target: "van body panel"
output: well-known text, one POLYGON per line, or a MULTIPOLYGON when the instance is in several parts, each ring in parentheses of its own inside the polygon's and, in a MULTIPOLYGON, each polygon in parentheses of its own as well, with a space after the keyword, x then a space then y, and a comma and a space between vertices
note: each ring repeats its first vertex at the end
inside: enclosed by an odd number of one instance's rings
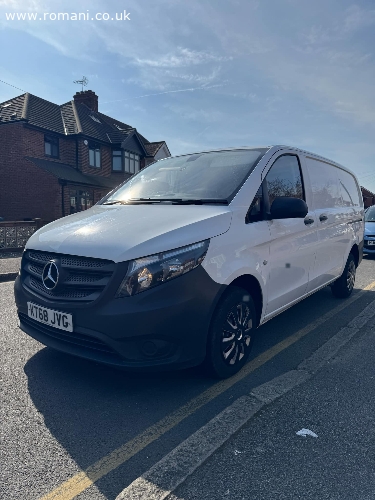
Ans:
POLYGON ((96 205, 89 210, 60 219, 41 228, 28 240, 26 248, 96 258, 106 259, 118 262, 142 257, 165 251, 207 239, 228 231, 231 220, 231 210, 228 206, 196 205, 160 205, 100 206, 96 205))
POLYGON ((339 177, 350 176, 355 181, 351 174, 331 163, 306 155, 305 160, 310 180, 311 187, 313 194, 313 208, 318 226, 318 243, 314 268, 310 277, 308 291, 311 291, 331 281, 342 273, 349 253, 354 244, 359 244, 359 234, 362 227, 356 228, 352 226, 352 221, 362 219, 363 209, 358 195, 354 201, 358 205, 347 207, 343 199, 343 188, 339 177))
POLYGON ((270 239, 269 225, 267 221, 262 221, 250 224, 245 223, 246 210, 241 207, 237 207, 233 212, 231 228, 237 228, 222 234, 216 238, 212 238, 210 244, 207 254, 202 265, 212 279, 216 282, 225 285, 229 285, 236 279, 244 275, 250 275, 256 278, 261 288, 264 304, 267 304, 267 290, 268 272, 267 265, 269 257, 270 239))
POLYGON ((304 219, 288 219, 284 220, 269 221, 271 235, 270 248, 270 258, 268 268, 269 275, 268 284, 268 302, 266 312, 267 315, 304 295, 307 291, 310 270, 313 268, 315 259, 315 245, 317 237, 316 229, 310 226, 306 227, 304 223, 304 219))

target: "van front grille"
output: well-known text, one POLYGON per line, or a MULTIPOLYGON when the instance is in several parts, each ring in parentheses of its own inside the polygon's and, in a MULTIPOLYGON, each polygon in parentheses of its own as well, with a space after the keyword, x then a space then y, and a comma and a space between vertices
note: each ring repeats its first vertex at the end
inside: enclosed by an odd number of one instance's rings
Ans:
POLYGON ((63 301, 83 301, 90 302, 96 300, 101 294, 109 282, 115 270, 115 263, 107 260, 91 258, 31 250, 26 250, 23 256, 21 267, 21 279, 24 287, 28 288, 39 295, 50 300, 63 301), (58 282, 55 288, 51 290, 47 289, 43 282, 43 270, 48 262, 54 262, 59 270, 59 275, 58 282))
POLYGON ((37 290, 43 294, 46 294, 48 297, 55 298, 58 296, 59 298, 78 299, 91 295, 92 291, 88 290, 79 290, 66 288, 58 293, 54 292, 53 290, 49 290, 45 288, 42 282, 38 280, 33 277, 31 277, 29 281, 30 285, 33 289, 37 290))

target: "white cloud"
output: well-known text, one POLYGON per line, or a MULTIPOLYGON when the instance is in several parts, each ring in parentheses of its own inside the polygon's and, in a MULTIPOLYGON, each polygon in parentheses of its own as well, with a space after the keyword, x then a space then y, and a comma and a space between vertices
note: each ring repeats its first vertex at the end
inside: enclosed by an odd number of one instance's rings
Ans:
POLYGON ((34 11, 39 9, 44 5, 45 5, 42 1, 38 0, 28 0, 28 2, 27 2, 20 0, 0 0, 0 7, 5 7, 12 10, 16 10, 24 12, 25 11, 34 11))
POLYGON ((231 57, 220 56, 202 51, 191 50, 188 48, 178 47, 176 51, 165 55, 159 58, 151 59, 145 59, 135 58, 134 63, 139 66, 147 66, 161 68, 173 68, 186 67, 194 65, 199 65, 214 61, 214 62, 230 60, 233 58, 231 57))
POLYGON ((172 112, 178 116, 182 120, 203 123, 201 122, 212 123, 218 123, 225 119, 225 115, 222 111, 215 109, 197 109, 190 106, 183 105, 179 104, 169 103, 164 105, 164 108, 172 112))

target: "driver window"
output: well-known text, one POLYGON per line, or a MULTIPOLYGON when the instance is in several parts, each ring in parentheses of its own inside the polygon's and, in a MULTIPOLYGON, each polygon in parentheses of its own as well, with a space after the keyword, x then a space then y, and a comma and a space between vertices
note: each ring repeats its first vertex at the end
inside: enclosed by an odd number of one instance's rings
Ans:
POLYGON ((291 155, 284 155, 279 157, 272 166, 265 179, 268 193, 270 207, 276 197, 292 197, 304 199, 303 187, 301 173, 299 163, 297 156, 291 155))

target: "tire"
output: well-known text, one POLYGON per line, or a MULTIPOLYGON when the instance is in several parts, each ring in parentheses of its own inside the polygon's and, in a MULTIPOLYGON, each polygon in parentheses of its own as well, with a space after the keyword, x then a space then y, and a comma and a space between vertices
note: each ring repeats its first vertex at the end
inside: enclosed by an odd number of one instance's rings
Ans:
POLYGON ((225 379, 231 376, 238 372, 245 364, 248 358, 253 345, 253 341, 256 324, 256 312, 253 300, 247 291, 241 288, 233 286, 229 288, 215 309, 211 323, 207 346, 207 351, 205 363, 207 369, 209 373, 217 378, 225 379))
POLYGON ((353 254, 349 254, 344 270, 342 274, 333 284, 331 288, 333 295, 339 298, 346 298, 350 296, 353 290, 355 281, 356 269, 356 263, 353 254))

